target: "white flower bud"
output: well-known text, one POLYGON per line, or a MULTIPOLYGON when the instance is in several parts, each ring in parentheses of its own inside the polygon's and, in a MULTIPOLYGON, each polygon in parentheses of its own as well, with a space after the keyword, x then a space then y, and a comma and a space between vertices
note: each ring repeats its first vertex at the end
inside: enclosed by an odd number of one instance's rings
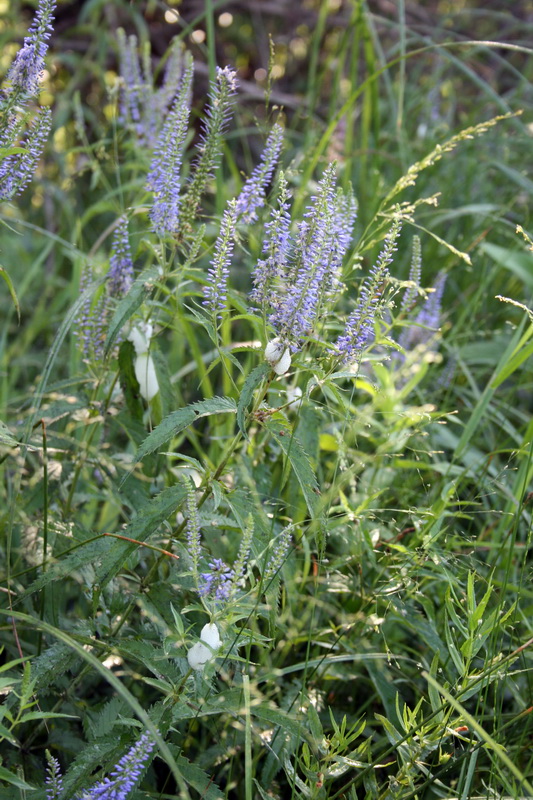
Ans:
POLYGON ((190 648, 187 654, 187 659, 190 667, 195 670, 201 671, 209 660, 212 658, 212 652, 207 645, 199 641, 190 648))
POLYGON ((221 640, 219 632, 216 623, 210 623, 203 626, 200 636, 200 639, 207 644, 214 650, 218 650, 221 644, 221 640))
POLYGON ((274 372, 278 375, 282 375, 286 373, 289 369, 291 365, 291 355, 288 347, 284 352, 280 359, 276 363, 272 365, 274 372))
POLYGON ((221 645, 221 638, 216 624, 212 623, 207 623, 202 629, 200 636, 200 640, 191 647, 187 654, 188 662, 191 668, 199 671, 203 670, 204 666, 215 656, 215 651, 219 649, 221 645))
POLYGON ((135 361, 134 369, 136 377, 140 387, 140 392, 143 398, 149 401, 159 392, 159 386, 152 356, 145 352, 138 355, 135 361))
POLYGON ((264 353, 265 359, 272 365, 276 364, 283 356, 286 348, 279 338, 276 338, 267 343, 264 353))

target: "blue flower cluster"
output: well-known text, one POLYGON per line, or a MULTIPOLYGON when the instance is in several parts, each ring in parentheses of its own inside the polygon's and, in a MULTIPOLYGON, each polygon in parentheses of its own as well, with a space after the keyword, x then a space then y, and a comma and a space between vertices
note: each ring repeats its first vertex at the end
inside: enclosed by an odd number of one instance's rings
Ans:
POLYGON ((330 299, 340 288, 339 274, 343 259, 350 244, 356 209, 353 199, 336 190, 336 166, 332 164, 326 168, 319 184, 317 193, 304 213, 304 219, 298 223, 296 235, 292 241, 289 236, 288 216, 284 197, 277 214, 282 224, 278 230, 273 224, 268 233, 268 242, 265 254, 270 257, 261 261, 254 275, 254 297, 265 298, 268 290, 269 305, 274 309, 269 318, 281 342, 294 352, 299 349, 304 338, 311 335, 322 303, 326 298, 330 299))
POLYGON ((230 568, 220 559, 214 559, 208 563, 210 570, 209 572, 201 573, 199 579, 198 593, 202 597, 212 596, 217 602, 223 602, 229 599, 232 589, 232 585, 234 577, 234 571, 230 568))
POLYGON ((134 271, 128 235, 128 222, 126 217, 122 217, 115 231, 111 248, 110 267, 108 275, 108 291, 111 296, 119 298, 126 294, 133 282, 134 271))
POLYGON ((53 29, 52 25, 53 15, 56 4, 55 0, 40 0, 36 14, 24 42, 8 72, 7 79, 11 89, 17 88, 26 95, 33 96, 38 93, 39 85, 44 69, 44 60, 48 47, 48 40, 53 29))
POLYGON ((133 35, 127 36, 121 28, 117 32, 120 77, 119 120, 123 125, 133 130, 141 146, 152 148, 156 141, 163 122, 173 101, 178 93, 189 56, 185 54, 181 43, 177 39, 172 43, 166 65, 164 77, 160 87, 155 89, 151 66, 150 53, 146 49, 143 54, 142 65, 139 57, 137 36, 133 35))
POLYGON ((214 248, 214 255, 208 271, 208 281, 204 288, 204 299, 203 304, 214 316, 226 307, 227 286, 229 274, 229 268, 234 247, 237 216, 236 202, 233 198, 228 204, 223 216, 219 233, 214 248))
POLYGON ((176 98, 159 135, 156 143, 147 185, 154 193, 154 201, 150 214, 153 228, 160 235, 175 234, 179 231, 180 215, 181 163, 184 144, 186 136, 190 111, 189 105, 193 76, 193 63, 189 57, 176 98))
POLYGON ((377 262, 363 283, 356 306, 347 320, 344 333, 337 339, 335 352, 341 355, 344 364, 356 361, 360 358, 365 346, 373 334, 376 315, 384 285, 389 274, 388 267, 392 260, 401 228, 400 220, 395 220, 391 229, 385 238, 385 244, 379 255, 377 262))
POLYGON ((21 192, 30 181, 43 150, 51 128, 51 111, 47 108, 42 108, 36 113, 28 129, 27 123, 30 115, 25 107, 30 100, 38 94, 40 82, 44 68, 44 61, 52 28, 53 13, 55 9, 55 0, 39 0, 36 14, 23 45, 16 56, 7 74, 6 84, 0 97, 0 148, 23 147, 25 152, 11 154, 3 158, 0 164, 0 200, 8 200, 21 192))
MULTIPOLYGON (((134 746, 119 761, 108 777, 76 796, 73 800, 127 800, 128 795, 136 785, 141 775, 143 769, 155 745, 155 741, 149 732, 145 732, 134 746)), ((46 781, 47 787, 47 800, 61 800, 62 783, 59 765, 56 759, 50 757, 46 781)))
POLYGON ((250 223, 257 219, 256 209, 264 206, 266 189, 279 159, 283 142, 283 128, 277 123, 272 129, 268 138, 259 163, 245 183, 237 200, 236 210, 239 217, 245 222, 250 223))

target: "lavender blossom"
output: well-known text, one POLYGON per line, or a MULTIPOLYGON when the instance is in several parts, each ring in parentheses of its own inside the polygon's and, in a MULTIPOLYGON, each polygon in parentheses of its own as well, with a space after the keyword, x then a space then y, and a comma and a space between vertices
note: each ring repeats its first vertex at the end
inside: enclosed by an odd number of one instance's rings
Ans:
POLYGON ((437 278, 433 287, 433 291, 428 297, 421 309, 415 321, 419 325, 424 326, 434 331, 439 328, 442 299, 447 278, 447 275, 442 271, 438 273, 437 278))
POLYGON ((216 601, 221 602, 227 601, 230 596, 232 589, 232 583, 234 576, 234 572, 221 559, 214 559, 208 565, 211 571, 200 574, 200 583, 198 592, 201 597, 212 596, 216 601))
POLYGON ((123 217, 115 230, 111 248, 110 268, 108 275, 108 291, 111 296, 119 298, 125 295, 132 285, 134 273, 133 264, 129 243, 127 218, 123 217))
POLYGON ((137 36, 133 35, 127 36, 120 28, 117 32, 120 77, 119 122, 135 132, 139 145, 153 149, 170 105, 178 93, 184 71, 183 47, 180 41, 176 39, 172 44, 167 62, 162 87, 155 89, 152 72, 150 50, 148 45, 142 50, 142 62, 139 56, 137 36))
POLYGON ((338 338, 336 345, 337 352, 341 354, 344 363, 352 362, 359 359, 366 344, 373 333, 375 318, 384 284, 389 274, 388 267, 392 260, 401 227, 401 222, 397 218, 385 239, 385 245, 379 256, 376 264, 362 285, 356 307, 347 320, 344 334, 338 338))
POLYGON ((196 215, 201 197, 208 183, 212 178, 217 167, 222 147, 222 136, 225 131, 232 113, 233 100, 237 86, 236 72, 228 66, 223 69, 217 67, 216 81, 211 86, 209 94, 209 102, 206 113, 206 118, 203 122, 200 142, 197 146, 198 156, 195 160, 187 190, 184 199, 184 222, 188 227, 196 215))
POLYGON ((118 28, 117 35, 120 74, 122 79, 119 103, 119 121, 123 124, 132 124, 136 127, 141 118, 142 96, 147 91, 143 80, 137 50, 137 38, 134 34, 127 37, 123 28, 118 28))
POLYGON ((249 223, 257 219, 256 209, 262 207, 265 201, 265 192, 279 158, 283 142, 283 128, 277 123, 272 129, 267 141, 259 163, 245 183, 237 200, 237 215, 245 222, 249 223))
POLYGON ((250 295, 251 299, 263 306, 267 300, 271 286, 275 280, 280 278, 286 273, 291 242, 290 230, 291 220, 289 212, 289 201, 290 196, 287 191, 287 182, 282 172, 279 179, 279 187, 278 208, 272 210, 270 220, 265 226, 265 236, 262 253, 265 258, 259 260, 253 274, 253 281, 254 287, 250 295))
POLYGON ((302 339, 311 332, 317 313, 322 294, 326 290, 333 247, 333 221, 335 205, 335 165, 330 165, 326 169, 319 185, 319 191, 304 215, 304 220, 299 223, 294 265, 284 276, 284 286, 279 288, 271 302, 275 310, 270 319, 281 340, 289 345, 293 352, 297 351, 302 339))
POLYGON ((137 743, 119 761, 108 777, 80 795, 77 800, 126 800, 127 796, 135 786, 150 755, 155 745, 152 735, 147 731, 141 737, 137 743))
POLYGON ((273 549, 272 554, 263 572, 262 581, 264 588, 268 588, 268 584, 276 577, 281 567, 285 561, 292 542, 292 536, 293 526, 291 525, 284 529, 278 537, 273 549))
POLYGON ((416 285, 408 288, 405 293, 401 305, 401 310, 407 312, 415 303, 418 295, 417 288, 420 284, 421 272, 421 245, 419 236, 413 236, 412 257, 409 275, 409 280, 416 285))
POLYGON ((221 224, 220 231, 215 244, 213 260, 208 271, 209 275, 207 284, 204 288, 204 298, 203 305, 207 307, 214 316, 226 307, 227 284, 229 273, 229 268, 234 247, 236 226, 236 201, 233 199, 228 202, 221 224))
POLYGON ((26 137, 20 146, 25 148, 26 152, 9 155, 0 162, 0 200, 8 200, 23 190, 30 181, 43 150, 51 128, 51 111, 47 108, 42 108, 36 116, 26 137))
POLYGON ((353 230, 357 213, 357 204, 352 192, 344 193, 339 189, 336 196, 334 216, 332 221, 331 242, 331 253, 329 263, 323 279, 326 295, 331 302, 341 287, 341 281, 342 263, 345 255, 352 242, 353 230))
POLYGON ((158 138, 147 182, 148 187, 152 189, 155 196, 150 215, 154 229, 160 235, 177 234, 180 223, 180 204, 181 164, 182 152, 186 135, 190 110, 188 104, 193 75, 193 65, 191 59, 182 78, 180 90, 158 138))
POLYGON ((46 751, 47 762, 47 775, 45 780, 46 786, 46 796, 47 800, 58 800, 63 790, 63 784, 59 761, 48 752, 50 751, 46 751))
POLYGON ((24 42, 8 72, 7 80, 10 85, 11 91, 16 90, 30 96, 36 95, 39 90, 39 85, 44 68, 44 60, 48 47, 48 43, 52 30, 53 13, 56 5, 55 0, 39 0, 37 12, 25 38, 24 42))

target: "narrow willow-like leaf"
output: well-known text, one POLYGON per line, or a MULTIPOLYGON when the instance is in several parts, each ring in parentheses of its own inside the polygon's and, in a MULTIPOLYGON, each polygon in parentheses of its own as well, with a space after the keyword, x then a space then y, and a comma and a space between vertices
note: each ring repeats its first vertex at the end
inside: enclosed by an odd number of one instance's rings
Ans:
POLYGON ((104 348, 104 356, 108 355, 120 331, 124 325, 132 316, 146 298, 153 290, 155 286, 155 282, 160 276, 160 271, 158 266, 152 266, 142 272, 134 282, 129 291, 118 304, 110 323, 104 348))
POLYGON ((270 366, 267 362, 263 362, 252 371, 247 378, 243 386, 237 407, 237 422, 240 430, 246 437, 245 420, 245 412, 251 403, 255 389, 259 386, 263 379, 268 375, 271 370, 270 366))
POLYGON ((135 455, 135 461, 141 461, 143 457, 156 450, 196 420, 202 417, 220 413, 234 413, 238 410, 234 399, 223 397, 216 397, 195 403, 171 413, 147 436, 135 455))

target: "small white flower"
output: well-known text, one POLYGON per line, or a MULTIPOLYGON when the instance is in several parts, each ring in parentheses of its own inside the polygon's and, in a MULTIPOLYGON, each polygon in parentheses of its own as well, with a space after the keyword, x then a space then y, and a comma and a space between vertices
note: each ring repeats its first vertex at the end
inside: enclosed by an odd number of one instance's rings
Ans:
POLYGON ((216 624, 212 623, 207 623, 202 629, 199 641, 191 647, 187 654, 188 662, 191 668, 199 671, 203 670, 204 666, 214 657, 216 652, 221 647, 221 638, 216 624))
POLYGON ((154 363, 150 353, 144 352, 136 356, 134 368, 135 374, 140 387, 140 393, 145 400, 149 401, 159 392, 159 386, 154 363))
POLYGON ((207 644, 214 650, 218 650, 221 645, 221 640, 219 632, 216 623, 209 623, 203 626, 200 636, 200 639, 207 644))
POLYGON ((276 364, 283 356, 286 349, 284 345, 279 338, 275 338, 267 343, 264 353, 265 359, 272 365, 276 364))
POLYGON ((201 671, 207 663, 212 657, 212 650, 206 645, 199 641, 190 648, 187 654, 187 659, 190 667, 195 670, 201 671))
POLYGON ((274 371, 277 375, 282 375, 286 373, 289 369, 291 365, 291 355, 289 349, 287 348, 277 363, 273 364, 272 367, 274 371))

